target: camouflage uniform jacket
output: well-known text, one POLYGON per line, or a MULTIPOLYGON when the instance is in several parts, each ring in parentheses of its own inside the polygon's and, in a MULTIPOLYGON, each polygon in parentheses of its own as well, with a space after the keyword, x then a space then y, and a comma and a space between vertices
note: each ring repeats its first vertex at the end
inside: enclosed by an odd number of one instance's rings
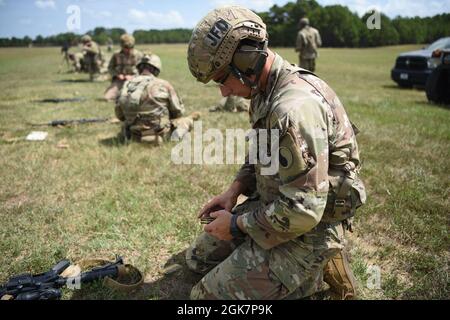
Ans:
POLYGON ((298 32, 296 44, 296 49, 300 54, 301 58, 306 59, 314 59, 318 56, 317 52, 317 48, 321 46, 322 44, 321 38, 318 30, 310 26, 306 26, 298 32))
POLYGON ((77 52, 73 54, 73 59, 71 59, 72 63, 72 65, 75 69, 77 72, 82 71, 84 67, 83 62, 84 64, 83 58, 84 60, 84 56, 83 53, 79 52, 77 52))
POLYGON ((133 49, 128 56, 122 50, 115 53, 110 60, 108 67, 108 71, 113 79, 120 74, 129 75, 137 75, 138 71, 136 65, 141 58, 142 54, 139 50, 133 49))
POLYGON ((91 41, 88 43, 83 45, 82 50, 87 56, 91 56, 94 57, 98 55, 98 57, 101 57, 101 52, 100 48, 96 42, 92 41, 91 41))
POLYGON ((123 87, 118 98, 115 110, 117 118, 125 122, 125 125, 138 125, 143 124, 147 126, 151 126, 155 125, 163 127, 169 123, 169 119, 175 119, 180 117, 185 113, 185 108, 183 103, 170 83, 164 80, 151 75, 140 75, 126 82, 123 87), (137 96, 133 98, 133 92, 137 92, 137 96))
POLYGON ((243 217, 243 223, 250 237, 264 249, 269 249, 298 237, 310 231, 321 222, 327 202, 327 196, 332 178, 329 172, 347 169, 356 172, 360 164, 357 144, 353 128, 341 103, 334 91, 323 81, 307 71, 291 65, 277 54, 270 71, 266 89, 252 98, 250 110, 250 121, 254 129, 279 129, 279 169, 275 175, 261 175, 262 164, 250 164, 248 160, 241 168, 236 178, 247 187, 247 195, 256 193, 262 205, 260 209, 245 213, 243 217))

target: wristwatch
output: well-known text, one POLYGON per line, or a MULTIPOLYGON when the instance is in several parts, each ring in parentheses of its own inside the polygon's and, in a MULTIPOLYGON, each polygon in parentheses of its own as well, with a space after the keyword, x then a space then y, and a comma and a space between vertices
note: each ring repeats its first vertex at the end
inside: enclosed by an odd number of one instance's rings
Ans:
POLYGON ((235 239, 244 239, 246 236, 246 234, 238 227, 237 222, 238 216, 237 214, 233 214, 231 219, 230 228, 230 233, 233 237, 235 239))

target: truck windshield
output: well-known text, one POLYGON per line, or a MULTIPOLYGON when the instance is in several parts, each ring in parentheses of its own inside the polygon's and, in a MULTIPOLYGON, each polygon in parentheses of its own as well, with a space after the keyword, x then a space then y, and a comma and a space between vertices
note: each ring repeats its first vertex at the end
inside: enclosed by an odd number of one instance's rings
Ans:
POLYGON ((431 44, 428 48, 427 46, 427 50, 433 51, 437 49, 446 49, 450 48, 450 38, 442 38, 444 39, 440 39, 431 44))

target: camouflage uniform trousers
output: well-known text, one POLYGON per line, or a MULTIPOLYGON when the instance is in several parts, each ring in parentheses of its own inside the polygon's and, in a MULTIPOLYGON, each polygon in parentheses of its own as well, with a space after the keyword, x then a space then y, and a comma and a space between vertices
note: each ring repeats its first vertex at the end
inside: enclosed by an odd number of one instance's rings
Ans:
POLYGON ((188 116, 177 118, 170 121, 170 123, 160 123, 153 126, 150 124, 135 124, 128 127, 125 124, 122 128, 121 136, 136 142, 139 142, 158 145, 166 141, 170 141, 172 136, 182 139, 184 135, 191 131, 194 123, 198 118, 197 113, 194 113, 188 116))
POLYGON ((113 78, 111 85, 106 89, 104 94, 104 98, 109 101, 115 101, 119 94, 126 80, 120 80, 116 78, 114 80, 113 78))
POLYGON ((302 68, 308 70, 312 72, 315 72, 316 64, 316 59, 306 59, 299 57, 300 64, 298 65, 302 68))
POLYGON ((96 76, 100 73, 100 62, 98 56, 90 53, 89 53, 85 55, 85 58, 84 58, 88 73, 89 73, 90 79, 92 81, 94 80, 96 76))
MULTIPOLYGON (((326 286, 323 281, 323 269, 329 259, 342 250, 344 245, 344 231, 341 224, 331 225, 321 223, 311 231, 298 238, 268 250, 263 249, 250 238, 239 241, 220 241, 206 233, 202 233, 186 251, 186 261, 189 268, 196 273, 206 274, 193 288, 191 292, 191 299, 226 300, 265 300, 298 299, 306 297, 323 290, 326 286), (285 251, 289 252, 287 257, 285 251)), ((260 206, 260 201, 248 201, 232 210, 236 214, 242 214, 260 206)))

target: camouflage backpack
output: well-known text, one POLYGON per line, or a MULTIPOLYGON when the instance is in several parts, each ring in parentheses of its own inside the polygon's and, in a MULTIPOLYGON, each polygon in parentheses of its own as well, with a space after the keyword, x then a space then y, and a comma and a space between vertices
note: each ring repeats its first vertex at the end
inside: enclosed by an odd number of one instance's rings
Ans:
POLYGON ((306 32, 304 33, 305 47, 308 53, 309 52, 317 52, 317 48, 315 38, 315 36, 311 29, 305 30, 306 32))
POLYGON ((147 89, 148 85, 154 81, 154 76, 138 76, 128 81, 124 85, 118 99, 118 104, 122 106, 127 122, 132 123, 135 119, 142 111, 142 100, 143 96, 147 93, 147 89))

